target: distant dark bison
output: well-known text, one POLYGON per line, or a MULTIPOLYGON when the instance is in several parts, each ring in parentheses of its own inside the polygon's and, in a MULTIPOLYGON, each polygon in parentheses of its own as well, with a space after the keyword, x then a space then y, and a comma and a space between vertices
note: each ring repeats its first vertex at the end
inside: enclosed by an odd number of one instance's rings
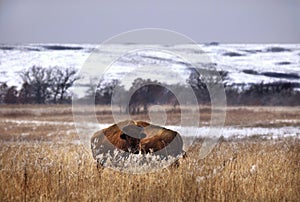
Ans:
POLYGON ((91 147, 94 159, 99 154, 112 153, 116 148, 130 153, 136 154, 141 153, 143 154, 152 153, 165 157, 171 156, 175 157, 183 153, 183 142, 181 136, 177 132, 155 125, 150 124, 146 122, 140 121, 124 121, 119 123, 102 130, 95 133, 91 139, 91 147))

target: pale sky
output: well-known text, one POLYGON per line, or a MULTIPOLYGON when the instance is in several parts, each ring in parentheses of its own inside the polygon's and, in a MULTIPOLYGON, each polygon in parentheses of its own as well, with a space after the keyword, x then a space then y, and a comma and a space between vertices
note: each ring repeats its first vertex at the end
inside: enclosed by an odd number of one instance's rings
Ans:
POLYGON ((165 0, 153 0, 149 1, 143 0, 130 0, 124 1, 110 0, 106 1, 96 0, 0 0, 0 43, 9 44, 24 43, 100 43, 113 36, 132 29, 147 28, 160 28, 169 29, 183 34, 200 43, 215 41, 223 43, 300 43, 300 0, 191 0, 187 1, 165 0))

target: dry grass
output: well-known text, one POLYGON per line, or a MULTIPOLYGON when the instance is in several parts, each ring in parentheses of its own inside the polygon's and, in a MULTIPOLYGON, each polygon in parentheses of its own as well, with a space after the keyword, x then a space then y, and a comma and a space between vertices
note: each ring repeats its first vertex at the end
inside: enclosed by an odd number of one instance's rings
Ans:
MULTIPOLYGON (((271 140, 264 140, 257 137, 235 140, 222 140, 205 159, 199 159, 199 150, 203 141, 198 140, 187 153, 187 158, 181 159, 179 168, 165 168, 159 172, 143 174, 128 174, 119 172, 106 168, 97 168, 96 163, 91 156, 91 152, 71 142, 78 139, 75 129, 72 123, 72 115, 70 106, 47 106, 43 109, 38 106, 1 106, 0 113, 0 201, 156 201, 200 201, 204 200, 223 201, 251 200, 260 201, 299 201, 300 195, 300 140, 291 138, 271 140), (41 120, 46 123, 37 125, 33 123, 20 124, 16 122, 25 120, 41 120), (67 124, 47 124, 46 121, 67 122, 67 124)), ((266 126, 274 121, 273 127, 279 127, 286 124, 299 126, 300 115, 299 108, 229 108, 226 121, 227 125, 234 125, 255 126, 259 124, 266 126), (280 122, 275 120, 293 120, 294 121, 280 122)), ((100 107, 98 118, 105 122, 111 121, 111 114, 102 113, 100 107)), ((209 108, 202 108, 203 115, 209 117, 209 108)), ((179 116, 173 112, 174 117, 179 116)))
MULTIPOLYGON (((294 126, 300 126, 300 107, 253 107, 239 106, 237 107, 227 107, 225 125, 231 126, 256 127, 254 126, 269 127, 294 126), (283 120, 293 120, 290 122, 286 122, 283 120)), ((0 119, 13 119, 32 120, 55 121, 73 122, 72 105, 0 105, 0 119)), ((113 123, 114 120, 109 106, 96 106, 95 110, 97 119, 102 123, 113 123)), ((167 125, 175 125, 180 124, 181 118, 180 110, 173 111, 171 106, 164 106, 167 116, 167 125)), ((211 118, 211 111, 209 106, 200 106, 200 125, 209 125, 211 118)), ((147 114, 133 115, 131 119, 138 120, 150 120, 147 114)), ((114 107, 114 112, 118 113, 119 109, 114 107)), ((77 107, 83 111, 87 109, 83 107, 77 107)), ((193 107, 184 106, 182 110, 193 107)), ((120 114, 121 118, 126 116, 120 114)))
POLYGON ((89 153, 79 146, 69 144, 63 145, 40 143, 1 144, 0 157, 0 178, 1 182, 0 193, 1 201, 69 201, 73 200, 81 201, 179 201, 220 200, 224 201, 241 200, 253 200, 266 201, 281 200, 297 201, 300 197, 300 140, 273 141, 246 140, 235 142, 222 141, 206 159, 198 159, 200 143, 196 144, 188 153, 188 158, 182 159, 179 168, 171 168, 165 169, 160 172, 137 175, 121 173, 108 169, 97 169, 96 164, 89 153))

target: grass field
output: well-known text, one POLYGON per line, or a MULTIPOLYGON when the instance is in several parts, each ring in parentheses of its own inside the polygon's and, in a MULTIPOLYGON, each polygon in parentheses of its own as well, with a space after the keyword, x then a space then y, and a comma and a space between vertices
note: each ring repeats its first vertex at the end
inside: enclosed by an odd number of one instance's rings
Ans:
MULTIPOLYGON (((200 201, 205 200, 214 201, 218 200, 225 201, 250 200, 261 201, 299 201, 300 195, 300 139, 295 137, 267 139, 257 136, 235 139, 220 139, 219 143, 205 159, 199 159, 199 151, 203 142, 201 139, 197 140, 187 152, 187 157, 181 160, 178 168, 165 168, 159 172, 143 174, 128 174, 119 172, 106 168, 97 167, 90 151, 81 146, 73 122, 71 106, 11 106, 0 106, 0 201, 159 201, 200 201)), ((280 107, 228 107, 225 125, 251 128, 259 126, 277 128, 285 126, 298 127, 300 123, 300 108, 280 107)), ((112 123, 111 114, 102 106, 98 106, 97 111, 97 118, 102 123, 112 123)), ((210 118, 210 110, 206 106, 200 109, 201 117, 201 124, 206 125, 210 118)), ((173 117, 168 124, 176 124, 180 114, 169 111, 167 117, 173 117)), ((145 119, 144 115, 132 117, 136 119, 145 119)))

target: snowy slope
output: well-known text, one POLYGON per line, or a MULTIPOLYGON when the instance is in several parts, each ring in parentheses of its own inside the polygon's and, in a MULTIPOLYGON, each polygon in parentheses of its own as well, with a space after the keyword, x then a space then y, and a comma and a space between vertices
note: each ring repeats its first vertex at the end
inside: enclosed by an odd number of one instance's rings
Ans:
MULTIPOLYGON (((254 83, 280 81, 288 81, 300 83, 300 44, 231 44, 209 45, 201 44, 199 46, 188 44, 186 45, 175 45, 169 48, 189 55, 195 63, 202 64, 201 56, 203 54, 209 56, 210 60, 209 64, 203 64, 207 66, 212 64, 219 70, 229 71, 229 83, 235 84, 246 83, 254 83)), ((10 85, 15 85, 20 86, 21 80, 18 73, 34 65, 45 67, 51 67, 56 66, 81 68, 88 57, 97 46, 88 44, 81 45, 75 44, 30 44, 26 45, 0 45, 0 82, 6 82, 10 85)), ((126 55, 118 60, 108 71, 107 78, 117 78, 142 66, 147 65, 156 65, 165 67, 171 75, 170 67, 173 72, 180 74, 186 78, 189 74, 187 70, 189 65, 185 63, 178 57, 160 52, 142 51, 137 52, 137 53, 126 55)), ((121 52, 128 44, 107 45, 101 50, 106 60, 121 52)), ((137 49, 143 49, 144 45, 135 45, 129 44, 137 49)), ((176 74, 170 76, 171 78, 169 82, 176 82, 176 74)), ((159 72, 154 72, 149 77, 159 76, 159 72)), ((155 48, 164 50, 163 46, 156 45, 155 48)))

